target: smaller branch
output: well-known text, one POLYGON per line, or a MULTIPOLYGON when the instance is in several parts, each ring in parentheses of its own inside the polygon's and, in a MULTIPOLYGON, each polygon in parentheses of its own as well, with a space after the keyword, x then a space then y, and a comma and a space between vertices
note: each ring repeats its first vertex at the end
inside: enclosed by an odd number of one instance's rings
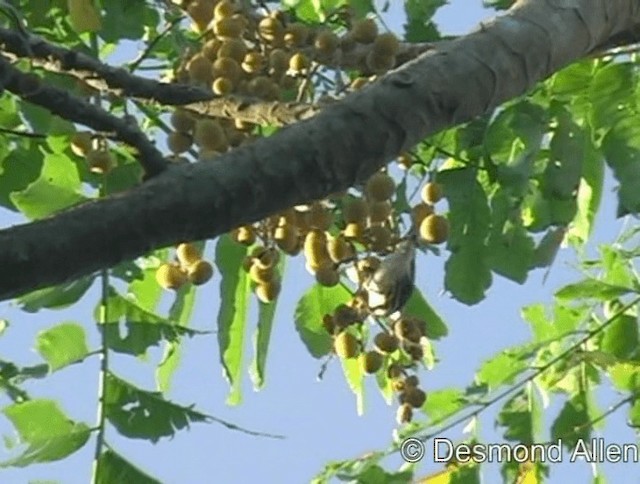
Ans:
POLYGON ((129 64, 128 68, 130 72, 134 72, 140 65, 150 54, 161 39, 169 33, 176 25, 182 21, 184 17, 177 17, 170 22, 169 22, 161 32, 152 40, 149 43, 143 52, 139 56, 138 58, 133 61, 129 64))
POLYGON ((30 102, 46 109, 52 113, 70 121, 85 125, 97 131, 108 133, 114 132, 117 138, 133 147, 137 150, 140 162, 148 177, 156 175, 166 168, 167 162, 163 155, 151 142, 140 129, 134 119, 128 118, 121 119, 114 116, 97 106, 91 104, 61 89, 43 84, 37 76, 24 73, 10 64, 5 56, 0 56, 0 70, 6 78, 4 84, 8 90, 30 102))
POLYGON ((0 127, 0 133, 3 133, 16 136, 32 138, 38 138, 45 139, 47 135, 41 133, 29 132, 4 128, 0 127))

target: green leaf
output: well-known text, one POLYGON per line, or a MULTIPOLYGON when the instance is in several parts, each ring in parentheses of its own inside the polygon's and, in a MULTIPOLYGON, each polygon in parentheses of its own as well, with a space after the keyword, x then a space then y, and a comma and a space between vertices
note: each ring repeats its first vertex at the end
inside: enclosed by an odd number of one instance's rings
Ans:
POLYGON ((140 484, 161 484, 159 481, 142 471, 118 454, 112 450, 108 449, 100 455, 98 467, 100 472, 96 480, 96 484, 126 483, 125 482, 140 484))
POLYGON ((157 10, 144 2, 132 2, 124 0, 110 0, 107 2, 102 2, 104 13, 101 18, 102 22, 102 28, 99 35, 108 42, 113 43, 117 43, 125 39, 138 40, 142 38, 147 30, 155 29, 159 21, 159 16, 157 10))
POLYGON ((447 246, 453 252, 445 265, 445 287, 458 300, 467 304, 475 304, 484 298, 484 293, 491 283, 491 274, 487 259, 487 249, 485 242, 489 231, 490 214, 485 193, 476 179, 475 170, 465 168, 440 171, 436 180, 443 185, 445 196, 449 204, 450 210, 448 217, 450 225, 450 234, 447 246))
POLYGON ((526 281, 533 257, 534 251, 534 242, 525 229, 521 225, 506 224, 503 230, 498 233, 493 231, 489 241, 487 255, 490 266, 493 271, 509 279, 522 284, 526 281))
POLYGON ((554 307, 552 317, 546 314, 544 306, 540 304, 531 305, 522 309, 521 313, 524 320, 531 324, 534 336, 536 342, 545 341, 552 341, 570 332, 574 331, 590 311, 588 307, 567 307, 558 302, 554 307))
POLYGON ((532 259, 532 267, 537 267, 542 268, 551 266, 557 255, 559 249, 567 232, 564 227, 560 227, 549 229, 535 248, 532 259))
POLYGON ((640 427, 640 400, 636 399, 633 403, 630 409, 628 414, 629 416, 628 420, 630 425, 637 428, 640 427))
POLYGON ((434 391, 428 393, 426 401, 423 407, 424 411, 429 417, 432 422, 436 422, 444 418, 457 412, 466 406, 466 402, 463 394, 460 390, 451 388, 434 391))
POLYGON ((240 403, 241 398, 240 391, 241 375, 244 341, 247 319, 247 313, 251 288, 249 277, 243 268, 242 263, 247 253, 247 248, 235 242, 226 234, 219 239, 216 248, 215 260, 222 277, 220 285, 220 299, 221 303, 217 321, 218 327, 218 340, 220 355, 225 377, 231 385, 231 392, 227 400, 227 404, 234 405, 240 403))
POLYGON ((32 313, 36 312, 43 308, 52 309, 63 309, 72 305, 81 299, 94 282, 95 276, 87 276, 65 284, 48 288, 37 290, 27 294, 17 299, 18 303, 24 311, 32 313))
MULTIPOLYGON (((182 338, 175 338, 167 341, 166 342, 162 359, 157 367, 155 376, 157 388, 161 391, 165 393, 169 391, 171 380, 180 362, 182 346, 182 338)), ((180 288, 169 311, 169 318, 176 323, 176 328, 181 328, 181 330, 186 330, 191 318, 195 304, 195 300, 197 292, 196 286, 189 284, 180 288)))
POLYGON ((532 444, 536 442, 537 435, 540 429, 541 421, 541 410, 539 404, 536 400, 532 385, 530 383, 527 388, 517 393, 506 402, 500 412, 497 418, 497 423, 505 428, 504 438, 509 440, 524 444, 532 444))
POLYGON ((601 350, 610 354, 621 360, 627 359, 637 352, 639 343, 638 324, 638 317, 629 310, 627 313, 619 315, 604 331, 600 345, 601 350))
POLYGON ((18 467, 23 467, 33 463, 49 462, 63 459, 83 447, 89 438, 91 432, 87 424, 74 422, 61 410, 56 401, 43 399, 38 399, 10 405, 4 408, 3 412, 13 425, 18 433, 20 442, 27 445, 22 454, 7 461, 0 463, 1 467, 13 466, 18 467))
POLYGON ((634 290, 626 287, 613 285, 594 279, 585 279, 577 283, 567 285, 555 293, 555 297, 561 300, 592 299, 607 300, 617 298, 628 294, 634 292, 634 290))
POLYGON ((476 378, 478 383, 488 385, 490 389, 494 389, 504 384, 512 383, 519 374, 528 369, 527 361, 521 358, 520 354, 516 351, 509 351, 505 350, 492 358, 484 362, 477 373, 476 378))
POLYGON ((407 41, 412 42, 425 42, 437 40, 440 36, 435 25, 432 20, 432 18, 438 9, 448 2, 445 0, 405 0, 405 11, 407 19, 405 26, 405 36, 407 41))
POLYGON ((634 393, 640 390, 640 364, 636 363, 630 363, 626 362, 624 363, 617 363, 610 366, 607 370, 612 382, 617 389, 634 393))
POLYGON ((348 359, 341 359, 342 368, 346 380, 350 388, 356 397, 356 410, 358 415, 361 416, 364 412, 364 373, 359 362, 359 358, 350 358, 348 359))
POLYGON ((585 393, 580 393, 570 400, 566 401, 560 413, 551 426, 551 433, 553 442, 561 439, 564 446, 569 450, 573 449, 578 441, 586 442, 590 439, 591 431, 591 425, 587 425, 590 419, 585 393))
POLYGON ((637 80, 634 72, 635 66, 629 62, 614 62, 604 66, 596 70, 588 84, 589 88, 588 97, 592 106, 591 121, 596 129, 608 129, 619 121, 629 117, 632 113, 627 109, 620 109, 624 106, 628 108, 634 98, 633 93, 637 80))
POLYGON ((35 182, 38 178, 42 169, 44 157, 44 153, 40 150, 35 142, 22 146, 17 146, 0 160, 0 205, 12 210, 18 210, 11 198, 11 192, 19 192, 27 188, 31 183, 35 182))
POLYGON ((374 465, 369 467, 368 467, 358 475, 358 482, 370 484, 409 484, 416 481, 413 480, 413 472, 410 470, 395 472, 388 472, 378 465, 374 465))
POLYGON ((106 385, 104 407, 106 419, 125 437, 145 439, 155 443, 162 437, 173 437, 177 431, 188 427, 190 423, 209 421, 209 416, 186 407, 179 406, 164 399, 161 393, 142 390, 108 372, 105 378, 106 385))
POLYGON ((329 353, 332 348, 332 339, 322 325, 322 320, 325 314, 332 313, 336 307, 347 302, 351 299, 351 294, 346 288, 340 285, 332 287, 325 287, 315 283, 303 296, 296 306, 294 318, 297 331, 310 354, 315 358, 319 358, 329 353))
POLYGON ((81 183, 76 166, 66 155, 58 154, 50 154, 45 156, 43 166, 39 178, 27 186, 24 190, 11 193, 10 199, 17 208, 26 216, 31 219, 39 219, 89 199, 81 194, 81 183))
POLYGON ((49 365, 53 372, 68 365, 81 360, 89 353, 86 340, 86 334, 84 328, 78 324, 69 322, 70 323, 62 323, 47 330, 39 332, 36 343, 36 349, 49 365))
POLYGON ((448 334, 448 329, 445 323, 442 319, 428 303, 419 289, 415 288, 402 313, 408 316, 412 316, 426 322, 425 329, 425 336, 430 339, 440 339, 448 334))

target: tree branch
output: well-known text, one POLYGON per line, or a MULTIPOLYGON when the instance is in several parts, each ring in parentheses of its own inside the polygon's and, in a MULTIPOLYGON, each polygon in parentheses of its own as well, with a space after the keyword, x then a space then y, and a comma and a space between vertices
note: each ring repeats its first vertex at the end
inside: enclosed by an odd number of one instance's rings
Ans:
POLYGON ((174 165, 136 189, 72 208, 46 219, 0 231, 0 298, 5 299, 37 288, 63 282, 177 242, 215 237, 241 224, 256 221, 272 213, 319 198, 361 182, 402 151, 406 151, 428 135, 469 120, 526 91, 537 82, 588 53, 608 39, 640 22, 640 4, 634 0, 576 0, 569 6, 534 0, 523 0, 506 15, 482 25, 479 30, 426 53, 377 82, 325 108, 314 117, 283 129, 274 135, 237 148, 208 162, 174 165))

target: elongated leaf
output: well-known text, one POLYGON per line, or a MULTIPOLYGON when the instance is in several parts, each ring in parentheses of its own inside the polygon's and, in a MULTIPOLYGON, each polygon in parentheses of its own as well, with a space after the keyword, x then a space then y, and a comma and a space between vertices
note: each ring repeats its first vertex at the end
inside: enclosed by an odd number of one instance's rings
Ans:
POLYGON ((621 286, 611 285, 595 279, 585 279, 577 283, 567 285, 555 293, 555 297, 561 300, 591 299, 606 300, 617 298, 634 292, 633 289, 621 286))
POLYGON ((89 352, 86 340, 86 334, 84 328, 76 323, 69 322, 63 323, 41 332, 37 335, 36 347, 41 356, 46 360, 52 371, 57 370, 75 362, 82 360, 89 352))
POLYGON ((209 420, 209 416, 193 410, 189 407, 182 407, 164 399, 160 392, 144 391, 108 372, 106 376, 105 407, 105 414, 110 423, 114 425, 121 434, 127 437, 144 439, 156 442, 163 437, 172 437, 179 430, 189 426, 192 422, 205 422, 209 420))
POLYGON ((524 444, 531 444, 535 443, 541 426, 541 408, 536 400, 532 385, 528 385, 527 387, 510 398, 504 405, 497 418, 497 423, 505 428, 504 435, 505 439, 524 444))
POLYGON ((322 320, 325 314, 331 314, 338 305, 348 302, 352 296, 347 289, 340 285, 330 288, 315 284, 300 299, 295 310, 295 319, 296 329, 310 354, 316 358, 320 358, 330 352, 332 347, 332 340, 330 336, 322 325, 322 320))
MULTIPOLYGON (((0 163, 0 204, 8 209, 17 211, 18 209, 11 199, 10 194, 13 192, 19 192, 25 189, 32 183, 36 181, 42 169, 44 157, 43 153, 34 143, 25 147, 19 146, 3 157, 0 163)), ((0 100, 7 99, 4 95, 0 100)), ((2 111, 0 108, 0 118, 2 111)), ((7 126, 4 122, 2 125, 7 126)))
POLYGON ((3 412, 13 425, 18 433, 21 443, 26 444, 27 448, 19 456, 4 462, 0 463, 1 468, 10 466, 23 467, 32 463, 56 461, 66 457, 84 446, 90 436, 90 428, 85 424, 72 421, 53 400, 39 399, 10 405, 4 408, 3 412))
POLYGON ((565 403, 560 413, 551 426, 552 441, 556 441, 561 439, 564 446, 568 449, 573 449, 578 441, 585 443, 589 441, 591 434, 592 427, 588 425, 590 418, 585 393, 580 393, 565 403))
POLYGON ((161 484, 160 482, 136 467, 131 463, 115 452, 111 448, 100 455, 99 467, 99 473, 96 480, 97 484, 127 483, 146 484, 161 484))
POLYGON ((425 412, 429 417, 431 421, 439 421, 440 419, 453 414, 466 405, 463 394, 460 390, 451 388, 429 392, 424 406, 423 407, 425 412))
POLYGON ((18 298, 18 303, 24 311, 32 313, 44 308, 51 309, 63 309, 77 302, 87 291, 95 280, 94 276, 84 277, 72 282, 53 287, 37 290, 18 298))
POLYGON ((216 265, 220 270, 222 278, 220 285, 220 296, 221 304, 217 319, 218 329, 218 341, 224 374, 231 386, 231 392, 227 400, 228 404, 235 405, 240 403, 241 398, 240 389, 244 343, 247 319, 247 312, 251 287, 249 278, 241 265, 247 253, 246 247, 236 243, 229 237, 225 235, 219 239, 216 248, 216 265))
POLYGON ((364 374, 360 364, 358 358, 350 358, 341 360, 343 372, 344 372, 345 378, 350 388, 356 397, 356 410, 358 415, 362 415, 364 412, 364 374))

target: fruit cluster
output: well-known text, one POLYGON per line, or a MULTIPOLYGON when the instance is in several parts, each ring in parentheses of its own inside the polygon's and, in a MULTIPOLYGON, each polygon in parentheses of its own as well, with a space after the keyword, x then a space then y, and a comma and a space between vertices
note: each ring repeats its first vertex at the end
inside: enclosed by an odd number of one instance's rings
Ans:
POLYGON ((213 275, 213 266, 207 261, 202 259, 200 252, 192 243, 181 243, 176 247, 175 258, 174 262, 167 262, 160 265, 156 271, 156 279, 159 285, 165 289, 171 289, 176 290, 183 286, 186 282, 190 282, 196 285, 202 285, 209 281, 213 275))
POLYGON ((109 149, 106 140, 102 137, 93 135, 87 131, 80 131, 74 133, 71 137, 70 143, 72 152, 78 156, 85 158, 91 172, 99 174, 103 174, 107 173, 116 166, 116 159, 109 149))
POLYGON ((245 259, 243 266, 252 281, 255 285, 254 288, 256 295, 261 302, 265 303, 269 303, 275 300, 280 293, 281 285, 281 278, 277 268, 280 256, 279 251, 272 247, 267 247, 259 245, 253 248, 250 254, 245 259))

